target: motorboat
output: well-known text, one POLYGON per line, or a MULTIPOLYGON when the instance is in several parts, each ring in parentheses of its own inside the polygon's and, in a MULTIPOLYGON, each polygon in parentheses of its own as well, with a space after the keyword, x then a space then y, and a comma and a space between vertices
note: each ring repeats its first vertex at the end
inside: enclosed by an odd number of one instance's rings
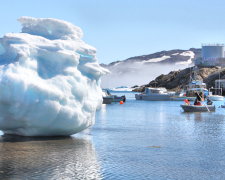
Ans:
POLYGON ((219 95, 209 95, 208 98, 213 101, 224 101, 224 97, 219 95))
POLYGON ((206 84, 199 80, 194 80, 192 81, 187 85, 185 90, 181 91, 180 93, 176 93, 174 97, 171 98, 172 100, 177 101, 182 101, 186 99, 191 100, 189 101, 194 101, 196 96, 196 93, 200 93, 200 92, 204 94, 204 98, 205 97, 209 95, 209 91, 206 88, 206 84))
POLYGON ((208 98, 212 101, 223 101, 224 99, 224 97, 222 95, 222 88, 211 88, 210 87, 209 92, 208 98), (214 90, 214 95, 213 93, 214 90))
POLYGON ((103 104, 111 104, 113 102, 113 98, 111 97, 106 97, 108 96, 104 97, 103 98, 103 104))
POLYGON ((185 112, 214 112, 215 110, 215 105, 193 105, 183 104, 185 105, 180 105, 184 111, 185 112))
POLYGON ((162 87, 160 88, 154 88, 146 87, 145 90, 145 92, 140 94, 135 94, 135 96, 136 100, 140 100, 155 101, 170 101, 171 99, 175 94, 175 92, 170 92, 166 90, 167 89, 162 87))
POLYGON ((113 102, 118 102, 122 101, 125 102, 126 100, 126 99, 125 95, 121 96, 113 95, 108 91, 110 90, 105 89, 104 88, 102 92, 103 94, 103 104, 111 104, 113 102))
POLYGON ((125 95, 119 96, 115 95, 111 95, 113 96, 113 102, 118 102, 122 101, 125 102, 126 100, 126 99, 125 95))
POLYGON ((103 100, 103 104, 111 104, 113 101, 113 97, 106 92, 108 91, 103 90, 102 93, 103 100))
POLYGON ((204 96, 205 97, 209 95, 209 91, 207 90, 206 83, 200 80, 197 80, 197 73, 198 69, 199 68, 195 67, 192 69, 192 73, 190 75, 190 82, 188 84, 180 94, 173 97, 173 100, 182 100, 187 99, 191 101, 194 101, 196 96, 196 92, 198 94, 203 94, 204 96))
POLYGON ((186 96, 189 97, 194 97, 196 92, 199 93, 201 92, 205 95, 203 96, 208 96, 209 92, 206 87, 206 83, 203 83, 203 81, 198 80, 194 80, 192 81, 187 85, 186 90, 186 96))
POLYGON ((220 71, 219 74, 219 78, 218 82, 219 81, 218 85, 218 89, 217 87, 215 88, 211 87, 210 89, 209 87, 209 93, 208 98, 213 101, 223 101, 224 99, 224 97, 222 95, 222 90, 223 92, 222 87, 220 81, 220 71))

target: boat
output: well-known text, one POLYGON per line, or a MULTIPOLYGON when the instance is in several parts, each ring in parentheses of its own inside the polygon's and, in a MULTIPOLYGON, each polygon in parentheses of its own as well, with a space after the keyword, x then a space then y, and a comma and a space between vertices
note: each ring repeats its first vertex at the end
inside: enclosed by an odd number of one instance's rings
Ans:
POLYGON ((223 101, 224 99, 224 97, 222 95, 222 88, 218 87, 220 88, 211 88, 209 89, 209 93, 208 98, 213 101, 223 101), (213 94, 214 91, 215 94, 213 94), (216 94, 217 93, 219 94, 216 94))
POLYGON ((184 111, 185 112, 214 112, 215 110, 215 105, 190 105, 184 104, 186 105, 180 105, 184 111))
POLYGON ((103 104, 111 104, 113 101, 113 97, 112 96, 108 94, 106 90, 102 90, 102 92, 103 104))
POLYGON ((166 90, 167 89, 162 87, 160 88, 154 88, 146 87, 145 90, 145 92, 140 94, 135 94, 135 96, 136 100, 140 100, 155 101, 170 101, 171 99, 175 94, 175 92, 170 92, 166 90))
POLYGON ((202 83, 204 82, 200 80, 194 80, 192 81, 187 85, 186 90, 186 96, 189 97, 195 97, 195 93, 197 92, 198 93, 202 92, 203 93, 205 97, 209 95, 209 92, 206 87, 206 83, 202 83))
POLYGON ((115 95, 111 95, 113 96, 113 102, 118 102, 122 101, 125 102, 126 100, 126 99, 125 95, 119 96, 115 95))
POLYGON ((195 93, 200 93, 201 91, 204 95, 204 97, 208 96, 209 95, 209 91, 206 88, 206 84, 199 80, 192 80, 186 87, 186 89, 172 97, 172 100, 177 101, 182 101, 186 99, 190 99, 188 100, 193 101, 195 100, 195 95, 196 97, 195 93))
POLYGON ((219 95, 209 95, 208 98, 213 101, 223 101, 224 99, 224 97, 219 95))
POLYGON ((104 97, 103 98, 103 104, 111 104, 113 102, 113 98, 111 97, 106 97, 108 96, 104 97))
POLYGON ((176 94, 172 99, 176 101, 187 99, 191 100, 189 101, 194 101, 195 99, 196 93, 200 93, 200 92, 204 94, 204 98, 205 97, 209 95, 209 92, 206 87, 206 83, 202 83, 204 82, 200 80, 197 80, 197 73, 198 69, 199 68, 195 67, 193 69, 193 75, 190 75, 190 82, 188 84, 180 94, 176 94))
POLYGON ((102 91, 103 95, 103 104, 111 104, 113 102, 118 102, 122 101, 125 102, 126 100, 126 99, 125 95, 120 96, 114 95, 111 94, 107 89, 103 89, 102 91))
POLYGON ((222 87, 220 83, 220 70, 219 72, 219 84, 218 82, 219 87, 217 88, 212 88, 214 87, 209 88, 209 94, 208 98, 213 101, 223 101, 224 99, 224 97, 222 95, 222 87))

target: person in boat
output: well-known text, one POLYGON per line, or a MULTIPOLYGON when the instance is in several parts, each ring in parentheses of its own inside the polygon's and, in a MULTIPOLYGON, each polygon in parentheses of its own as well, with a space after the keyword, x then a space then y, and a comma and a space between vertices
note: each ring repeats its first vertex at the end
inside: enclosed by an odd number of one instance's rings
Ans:
POLYGON ((126 96, 124 95, 121 97, 123 98, 123 102, 126 102, 126 96))
POLYGON ((213 103, 208 97, 207 100, 207 105, 212 105, 213 103))
POLYGON ((201 102, 196 98, 194 102, 194 105, 201 105, 201 102))
POLYGON ((194 102, 194 105, 201 105, 202 97, 202 92, 198 93, 196 91, 195 96, 196 94, 196 98, 194 102))
POLYGON ((197 91, 195 94, 198 101, 203 101, 203 97, 204 99, 203 94, 204 93, 200 92, 198 93, 197 91))
POLYGON ((189 99, 185 99, 184 101, 186 105, 190 105, 190 100, 189 99))

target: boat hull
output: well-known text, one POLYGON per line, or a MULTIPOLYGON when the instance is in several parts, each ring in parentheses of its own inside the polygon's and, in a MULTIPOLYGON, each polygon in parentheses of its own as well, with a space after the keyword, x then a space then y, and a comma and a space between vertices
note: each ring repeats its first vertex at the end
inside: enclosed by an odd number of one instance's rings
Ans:
POLYGON ((135 96, 136 100, 140 100, 153 101, 171 101, 171 97, 173 96, 169 95, 149 95, 139 94, 135 94, 135 96))
POLYGON ((113 102, 118 102, 122 101, 125 102, 126 100, 125 94, 124 96, 113 96, 113 102))
POLYGON ((196 105, 181 105, 181 106, 185 113, 186 112, 211 112, 215 111, 215 105, 204 105, 200 106, 196 105))
POLYGON ((215 95, 211 95, 213 96, 208 96, 208 98, 212 101, 223 101, 224 99, 224 97, 223 96, 215 95))
POLYGON ((188 99, 190 101, 195 101, 196 97, 192 97, 180 96, 176 96, 178 97, 175 96, 170 98, 172 99, 170 100, 177 101, 185 101, 183 100, 188 99))
POLYGON ((111 104, 113 101, 113 97, 103 97, 103 104, 111 104))
POLYGON ((151 95, 152 96, 141 94, 135 94, 135 96, 136 100, 140 100, 153 101, 185 101, 183 100, 188 99, 189 101, 193 101, 197 98, 195 97, 191 97, 181 96, 165 95, 153 95, 155 96, 151 95))

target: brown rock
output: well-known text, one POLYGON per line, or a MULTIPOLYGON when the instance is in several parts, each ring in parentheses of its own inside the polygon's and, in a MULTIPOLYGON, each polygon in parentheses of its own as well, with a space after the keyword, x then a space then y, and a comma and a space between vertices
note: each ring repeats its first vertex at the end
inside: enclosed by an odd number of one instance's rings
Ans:
MULTIPOLYGON (((164 87, 169 90, 173 90, 177 91, 183 88, 191 81, 190 78, 192 74, 193 76, 193 67, 189 68, 187 68, 182 70, 176 71, 172 71, 168 74, 167 75, 163 75, 163 74, 159 76, 154 80, 147 84, 133 90, 134 91, 139 92, 143 92, 145 87, 164 87)), ((201 80, 207 84, 207 88, 214 87, 216 78, 217 79, 219 79, 219 73, 221 78, 225 78, 225 68, 215 67, 199 67, 199 68, 196 72, 196 79, 201 80)))

